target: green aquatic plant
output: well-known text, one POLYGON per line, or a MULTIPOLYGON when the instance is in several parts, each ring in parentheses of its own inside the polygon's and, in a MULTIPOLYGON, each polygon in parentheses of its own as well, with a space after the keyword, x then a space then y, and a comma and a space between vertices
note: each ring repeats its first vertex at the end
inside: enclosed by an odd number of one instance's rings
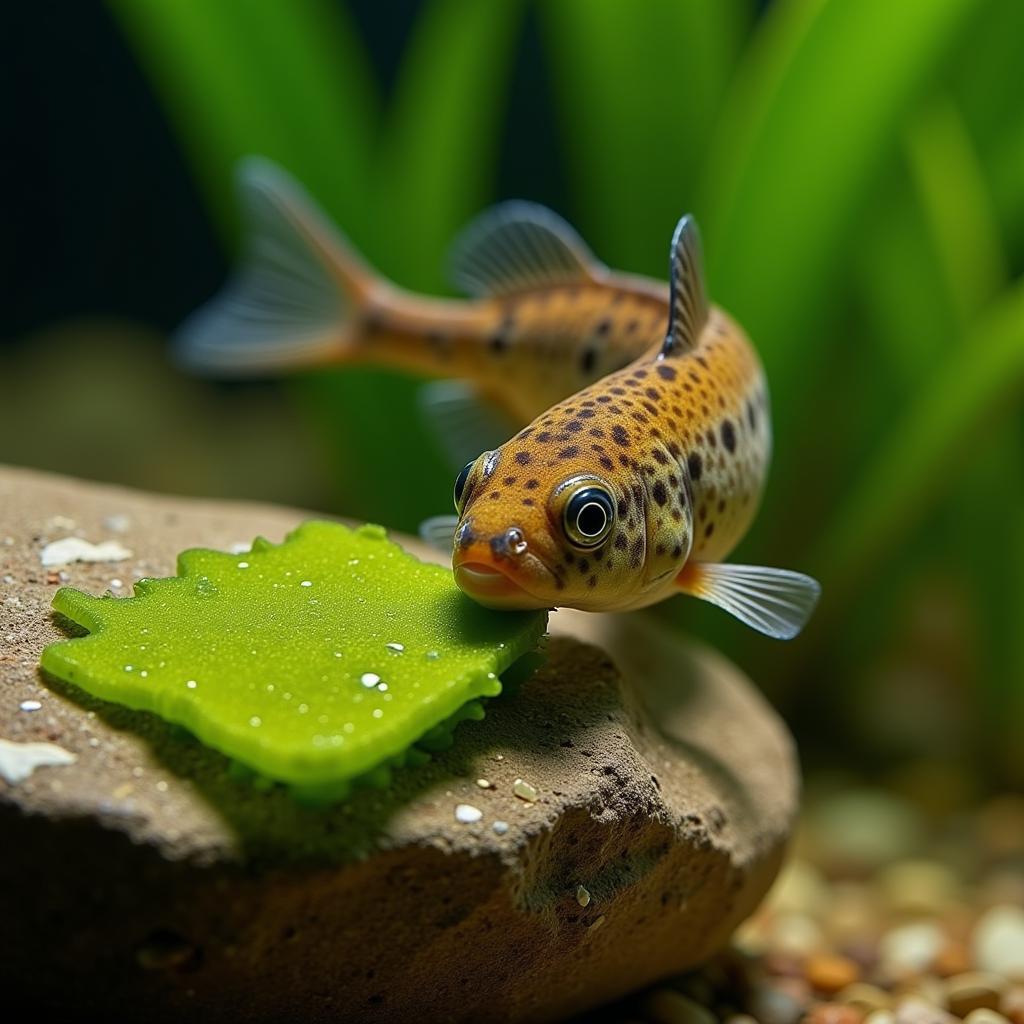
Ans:
POLYGON ((483 716, 478 701, 501 693, 499 675, 537 646, 547 622, 544 613, 495 613, 473 603, 455 587, 450 571, 418 561, 388 539, 380 526, 352 528, 313 520, 302 525, 277 546, 259 537, 243 555, 194 548, 179 555, 177 577, 137 582, 134 598, 98 598, 65 586, 56 593, 53 606, 91 634, 49 645, 41 655, 44 670, 101 698, 156 713, 263 776, 287 783, 308 796, 341 795, 350 781, 406 757, 413 743, 428 748, 440 744, 459 719, 483 716))

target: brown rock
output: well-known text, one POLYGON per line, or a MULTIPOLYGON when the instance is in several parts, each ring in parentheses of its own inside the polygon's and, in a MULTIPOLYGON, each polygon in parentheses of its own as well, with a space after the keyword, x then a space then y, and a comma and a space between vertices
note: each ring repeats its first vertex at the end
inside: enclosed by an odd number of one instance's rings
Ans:
POLYGON ((808 959, 805 969, 807 980, 816 991, 828 995, 834 994, 858 981, 860 974, 860 969, 854 961, 846 957, 829 954, 815 954, 808 959))
POLYGON ((864 1013, 854 1006, 838 1003, 818 1003, 812 1007, 803 1020, 808 1024, 861 1024, 864 1018, 864 1013))
POLYGON ((234 780, 225 759, 153 717, 99 702, 38 675, 40 648, 64 635, 49 606, 54 590, 38 558, 44 544, 76 532, 93 543, 114 540, 134 553, 117 564, 72 564, 60 580, 93 592, 128 593, 134 578, 171 574, 177 551, 197 544, 224 548, 262 534, 278 540, 305 516, 296 510, 155 497, 17 470, 0 470, 0 739, 51 744, 75 756, 74 763, 38 767, 17 785, 0 780, 0 969, 5 1011, 30 998, 34 1015, 123 1018, 126 1008, 150 1021, 549 1020, 591 1007, 705 960, 755 906, 774 877, 796 808, 797 778, 791 741, 778 719, 748 683, 718 655, 659 634, 645 617, 553 616, 549 662, 529 683, 490 704, 485 722, 460 727, 454 747, 421 769, 401 771, 386 789, 357 791, 350 801, 323 812, 300 808, 279 788, 258 789, 234 780), (481 821, 460 825, 452 812, 462 802, 482 810, 481 821), (512 791, 517 776, 538 789, 535 803, 518 799, 512 791), (585 908, 576 897, 580 885, 592 896, 585 908))
POLYGON ((949 978, 946 984, 946 999, 951 1012, 962 1019, 976 1009, 999 1010, 1002 997, 1008 987, 1008 983, 1001 976, 985 972, 969 972, 949 978))

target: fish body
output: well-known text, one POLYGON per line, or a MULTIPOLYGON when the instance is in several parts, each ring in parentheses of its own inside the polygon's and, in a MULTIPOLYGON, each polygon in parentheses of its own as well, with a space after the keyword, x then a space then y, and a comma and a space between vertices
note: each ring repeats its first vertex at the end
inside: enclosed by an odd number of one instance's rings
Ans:
POLYGON ((464 300, 430 298, 406 292, 371 271, 287 174, 261 160, 244 166, 240 188, 250 227, 246 261, 226 289, 182 326, 178 350, 185 364, 205 371, 276 370, 359 363, 396 366, 436 377, 462 379, 504 412, 511 427, 462 469, 455 486, 457 516, 444 524, 457 584, 478 602, 501 608, 570 607, 593 611, 641 608, 682 591, 712 602, 769 636, 788 638, 798 633, 817 601, 819 585, 799 572, 723 562, 752 523, 763 490, 772 446, 767 384, 757 355, 740 326, 706 297, 697 225, 684 216, 672 238, 669 285, 606 269, 567 224, 548 210, 526 203, 506 203, 476 220, 452 251, 452 278, 470 297, 464 300))

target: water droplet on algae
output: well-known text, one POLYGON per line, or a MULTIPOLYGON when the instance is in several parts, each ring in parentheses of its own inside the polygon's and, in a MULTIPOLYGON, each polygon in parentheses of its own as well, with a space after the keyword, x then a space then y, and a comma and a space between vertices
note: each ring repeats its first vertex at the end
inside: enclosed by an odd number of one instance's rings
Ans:
POLYGON ((250 726, 254 727, 258 727, 262 725, 262 719, 258 716, 252 716, 249 720, 250 726))
POLYGON ((436 650, 431 650, 426 653, 425 657, 429 660, 436 660, 440 658, 440 653, 436 650))
POLYGON ((186 687, 190 689, 194 689, 197 687, 197 683, 195 679, 191 679, 186 681, 186 687))
POLYGON ((377 686, 377 690, 381 692, 386 692, 388 689, 388 684, 384 682, 380 682, 377 686))
POLYGON ((362 673, 360 680, 363 686, 369 688, 376 687, 381 682, 381 678, 378 674, 371 672, 362 673))
POLYGON ((404 652, 405 648, 404 644, 396 642, 387 642, 385 645, 388 650, 396 654, 400 654, 404 652))
POLYGON ((298 713, 303 714, 308 713, 309 709, 309 705, 301 702, 298 706, 298 713))
POLYGON ((246 561, 241 561, 237 563, 237 568, 241 569, 245 569, 249 568, 249 563, 246 561))
POLYGON ((133 670, 133 666, 129 664, 128 664, 124 666, 123 670, 126 672, 132 672, 133 670))
POLYGON ((382 718, 384 713, 383 709, 379 708, 375 708, 372 713, 373 717, 377 719, 382 718))
POLYGON ((200 576, 196 583, 196 593, 202 597, 209 597, 218 594, 218 587, 206 576, 200 576))
POLYGON ((300 585, 304 587, 310 587, 312 586, 312 582, 308 580, 303 580, 300 585))

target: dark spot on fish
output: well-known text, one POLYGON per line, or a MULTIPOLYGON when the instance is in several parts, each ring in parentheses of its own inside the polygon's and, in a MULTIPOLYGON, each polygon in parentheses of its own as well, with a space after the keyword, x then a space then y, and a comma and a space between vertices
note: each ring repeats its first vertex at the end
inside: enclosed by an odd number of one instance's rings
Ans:
POLYGON ((658 464, 664 465, 668 463, 668 458, 664 452, 659 448, 655 448, 651 453, 652 456, 658 464))
POLYGON ((725 510, 726 504, 725 499, 720 499, 718 503, 717 509, 720 514, 725 510))
POLYGON ((655 549, 656 556, 660 556, 664 555, 666 549, 664 544, 659 543, 655 549))
POLYGON ((688 455, 687 460, 687 466, 691 480, 695 482, 699 481, 701 477, 703 469, 703 464, 702 459, 699 453, 693 452, 688 455))
POLYGON ((489 340, 489 347, 492 353, 499 355, 504 354, 509 348, 509 340, 503 329, 499 329, 489 340))
POLYGON ((601 455, 599 458, 599 464, 606 470, 611 472, 614 468, 614 463, 607 455, 601 455))
POLYGON ((581 401, 581 405, 586 408, 592 408, 596 403, 592 400, 587 400, 581 401))
POLYGON ((634 333, 637 329, 639 325, 638 319, 631 319, 626 326, 626 332, 630 334, 634 333))
POLYGON ((573 565, 575 561, 575 556, 570 552, 566 552, 564 556, 564 560, 567 565, 573 565))
POLYGON ((612 394, 618 396, 622 396, 627 393, 625 388, 620 386, 615 386, 610 389, 612 394))
POLYGON ((756 430, 757 419, 756 416, 756 412, 752 403, 748 400, 746 407, 748 421, 751 431, 756 430))
POLYGON ((534 507, 534 502, 532 498, 522 499, 522 504, 527 507, 534 507))
POLYGON ((723 444, 730 453, 734 453, 736 446, 736 437, 734 425, 730 419, 727 419, 722 422, 721 428, 723 444))
POLYGON ((625 429, 620 424, 616 424, 612 427, 611 434, 612 440, 617 444, 623 447, 629 447, 630 443, 629 437, 625 429))
POLYGON ((709 429, 706 434, 706 438, 709 446, 713 448, 717 447, 717 437, 714 432, 715 431, 709 429))
POLYGON ((573 433, 578 432, 583 429, 583 425, 581 421, 577 419, 574 419, 565 424, 564 429, 568 432, 573 433))
POLYGON ((579 561, 579 569, 581 574, 584 574, 589 571, 589 561, 585 558, 581 558, 579 561))
POLYGON ((705 537, 710 538, 714 532, 715 522, 709 522, 705 529, 705 537))
POLYGON ((639 423, 644 424, 648 423, 648 418, 646 414, 638 411, 633 411, 630 415, 632 419, 639 423))
POLYGON ((530 478, 524 485, 525 489, 530 490, 536 489, 539 485, 539 480, 535 478, 530 478))
POLYGON ((595 333, 599 335, 604 335, 608 334, 612 326, 612 322, 610 318, 605 317, 598 322, 594 329, 595 333))
POLYGON ((625 550, 627 547, 627 540, 625 534, 620 532, 615 538, 613 545, 617 550, 625 550))
POLYGON ((597 575, 591 575, 588 580, 587 584, 589 588, 594 588, 597 583, 597 575))
POLYGON ((700 384, 701 380, 700 375, 691 369, 688 373, 688 376, 694 384, 700 384))
POLYGON ((543 431, 537 434, 537 440, 542 443, 546 443, 551 440, 552 434, 548 431, 543 431))
POLYGON ((620 454, 618 457, 620 464, 625 467, 629 467, 631 463, 630 458, 624 454, 620 454))
POLYGON ((517 478, 513 476, 508 476, 503 479, 503 484, 507 486, 512 486, 517 482, 517 478))
POLYGON ((488 496, 490 500, 498 500, 501 496, 501 492, 498 490, 492 490, 488 496))
POLYGON ((677 371, 672 367, 662 362, 658 364, 656 371, 664 380, 674 380, 677 375, 677 371))
POLYGON ((681 520, 682 516, 681 510, 677 507, 672 507, 670 514, 672 519, 677 522, 681 520))
POLYGON ((637 568, 641 565, 642 561, 644 546, 644 541, 642 537, 638 537, 633 542, 630 548, 630 564, 632 568, 637 568))
POLYGON ((531 457, 529 453, 525 451, 520 451, 515 454, 515 461, 521 465, 526 465, 530 463, 531 457))
POLYGON ((708 364, 706 360, 702 355, 696 356, 696 360, 704 369, 708 369, 708 364))
POLYGON ((653 416, 658 416, 658 409, 653 403, 649 402, 644 402, 643 407, 653 416))
POLYGON ((647 376, 647 371, 643 369, 639 369, 633 372, 633 378, 642 379, 647 376))
POLYGON ((676 545, 672 551, 672 557, 678 559, 682 553, 682 549, 680 545, 676 545))
POLYGON ((665 487, 661 480, 657 480, 652 489, 652 496, 659 506, 663 506, 667 503, 668 495, 665 487))
POLYGON ((582 419, 587 419, 592 418, 596 415, 592 408, 583 408, 578 415, 582 419))
POLYGON ((580 454, 580 450, 578 446, 572 445, 574 446, 568 446, 562 449, 558 453, 558 459, 564 459, 575 458, 580 454))

